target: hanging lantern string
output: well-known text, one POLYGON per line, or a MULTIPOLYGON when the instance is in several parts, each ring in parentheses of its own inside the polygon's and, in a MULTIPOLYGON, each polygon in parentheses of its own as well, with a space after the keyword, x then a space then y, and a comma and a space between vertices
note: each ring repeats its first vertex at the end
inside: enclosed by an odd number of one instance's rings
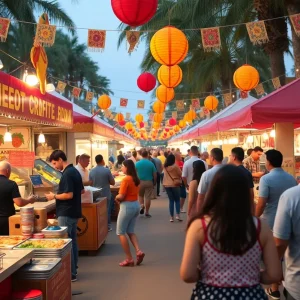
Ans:
MULTIPOLYGON (((70 30, 88 30, 91 28, 83 27, 78 27, 59 25, 54 25, 58 28, 66 28, 70 30)), ((223 28, 236 27, 248 24, 250 22, 242 22, 244 23, 239 23, 227 25, 222 25, 216 27, 223 28)), ((288 18, 290 16, 288 15, 284 15, 286 16, 281 16, 273 18, 263 19, 265 20, 258 20, 260 21, 269 22, 267 21, 272 21, 280 19, 288 18)), ((26 21, 15 19, 10 20, 13 22, 23 23, 22 24, 36 25, 39 23, 26 21)), ((187 28, 181 29, 180 27, 180 30, 185 31, 198 31, 201 29, 209 28, 207 27, 203 27, 199 28, 187 28)), ((101 29, 110 32, 124 32, 129 30, 117 29, 101 29)), ((155 32, 161 28, 157 29, 139 30, 137 31, 141 32, 155 32)), ((175 6, 171 9, 172 10, 175 6)))
POLYGON ((6 55, 12 59, 16 61, 22 65, 26 65, 26 62, 22 62, 15 57, 9 54, 1 49, 0 48, 0 52, 1 52, 6 55))

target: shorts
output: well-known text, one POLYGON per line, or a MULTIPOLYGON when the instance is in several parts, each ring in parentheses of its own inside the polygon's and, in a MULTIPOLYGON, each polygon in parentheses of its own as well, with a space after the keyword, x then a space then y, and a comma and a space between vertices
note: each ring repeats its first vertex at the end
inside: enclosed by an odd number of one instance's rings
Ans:
POLYGON ((136 220, 139 214, 140 208, 140 206, 138 201, 131 202, 127 201, 125 201, 120 203, 120 210, 118 216, 117 222, 116 233, 118 235, 124 235, 127 233, 134 233, 134 231, 136 220))
POLYGON ((139 196, 143 198, 147 201, 152 199, 154 186, 152 181, 141 181, 140 183, 139 196))

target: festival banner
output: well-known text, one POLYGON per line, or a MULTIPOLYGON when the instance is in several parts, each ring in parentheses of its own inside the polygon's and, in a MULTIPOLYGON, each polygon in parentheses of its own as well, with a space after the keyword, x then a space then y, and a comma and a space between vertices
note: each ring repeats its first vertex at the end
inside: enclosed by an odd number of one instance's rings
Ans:
POLYGON ((87 91, 86 94, 86 101, 88 102, 92 102, 92 101, 94 97, 94 93, 89 91, 87 91))
POLYGON ((88 32, 88 49, 91 51, 103 51, 105 47, 106 37, 106 31, 104 30, 97 30, 89 29, 88 32))
POLYGON ((5 42, 7 37, 10 24, 10 19, 4 18, 0 18, 0 38, 1 42, 5 42))
POLYGON ((201 119, 205 117, 204 111, 201 109, 199 113, 199 115, 201 119))
POLYGON ((275 77, 277 78, 273 78, 272 81, 273 85, 276 90, 280 88, 281 86, 280 80, 279 77, 275 77))
POLYGON ((232 104, 232 94, 230 93, 225 93, 227 94, 223 94, 224 102, 224 103, 226 107, 232 104))
POLYGON ((58 82, 56 89, 58 92, 63 93, 67 84, 65 82, 59 81, 58 82))
POLYGON ((269 41, 267 32, 264 21, 259 21, 255 22, 251 22, 246 24, 247 32, 248 30, 249 37, 251 41, 254 45, 267 43, 269 41))
POLYGON ((128 99, 124 98, 120 98, 120 106, 123 107, 127 107, 128 101, 128 99))
POLYGON ((259 83, 255 89, 258 96, 260 96, 264 95, 265 91, 262 83, 260 83, 260 85, 259 83))
POLYGON ((289 16, 295 32, 298 37, 300 36, 300 14, 293 14, 295 15, 291 15, 289 16))
POLYGON ((192 99, 192 107, 195 109, 199 109, 200 107, 200 99, 198 98, 196 99, 192 99))
POLYGON ((172 118, 177 119, 177 111, 173 111, 172 114, 172 118))
POLYGON ((138 100, 137 103, 137 108, 140 109, 144 109, 145 105, 145 100, 138 100))
POLYGON ((185 107, 184 104, 184 100, 177 100, 176 103, 176 107, 178 111, 184 111, 185 107))
POLYGON ((217 50, 220 49, 221 45, 220 32, 219 27, 212 27, 214 28, 209 28, 201 29, 202 44, 203 44, 204 51, 209 52, 213 50, 217 50))
POLYGON ((128 120, 130 120, 131 114, 132 113, 128 112, 126 113, 126 117, 124 117, 128 120))
POLYGON ((104 111, 104 116, 107 118, 109 118, 111 114, 111 111, 108 109, 104 111))
POLYGON ((55 41, 56 30, 56 26, 52 25, 42 24, 37 24, 36 36, 35 37, 35 42, 45 47, 52 47, 55 41))
POLYGON ((75 87, 73 87, 72 93, 73 97, 79 99, 81 91, 81 88, 75 87))
POLYGON ((129 46, 128 53, 129 53, 133 52, 137 44, 139 43, 140 33, 139 31, 126 31, 126 36, 128 44, 129 42, 129 46))

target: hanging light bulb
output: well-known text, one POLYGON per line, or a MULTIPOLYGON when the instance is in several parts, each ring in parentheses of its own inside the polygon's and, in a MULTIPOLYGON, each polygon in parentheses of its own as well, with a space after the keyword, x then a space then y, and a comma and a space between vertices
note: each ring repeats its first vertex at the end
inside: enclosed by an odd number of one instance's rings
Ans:
POLYGON ((1 60, 0 61, 0 68, 1 70, 4 66, 1 60))
POLYGON ((264 132, 262 136, 264 140, 268 140, 269 138, 268 132, 267 134, 265 131, 265 134, 264 132))
POLYGON ((276 137, 276 133, 274 129, 272 131, 271 129, 270 136, 270 137, 275 138, 276 137))
POLYGON ((12 136, 10 132, 8 131, 8 127, 7 130, 4 135, 4 142, 12 142, 12 136))
POLYGON ((46 142, 45 139, 45 135, 41 132, 39 135, 38 139, 38 143, 41 143, 42 144, 46 142))
POLYGON ((247 138, 247 141, 245 141, 249 144, 252 144, 254 141, 254 137, 251 135, 250 134, 247 138))
POLYGON ((25 70, 23 77, 23 81, 29 85, 29 86, 33 86, 37 85, 39 81, 36 75, 34 74, 29 74, 27 70, 25 70))

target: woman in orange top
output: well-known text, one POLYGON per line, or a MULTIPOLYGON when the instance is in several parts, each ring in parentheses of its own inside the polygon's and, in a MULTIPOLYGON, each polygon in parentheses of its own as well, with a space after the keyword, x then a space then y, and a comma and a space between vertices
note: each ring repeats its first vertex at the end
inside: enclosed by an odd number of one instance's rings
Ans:
POLYGON ((118 265, 122 267, 130 266, 134 266, 134 262, 133 258, 131 254, 129 243, 126 234, 127 234, 131 242, 136 250, 137 261, 137 265, 141 264, 144 258, 145 254, 140 250, 136 234, 134 232, 135 224, 140 210, 140 206, 138 200, 138 196, 140 180, 138 178, 135 166, 132 160, 124 160, 122 167, 122 172, 127 175, 122 181, 120 186, 119 193, 116 197, 116 201, 120 202, 120 210, 118 215, 117 224, 117 232, 116 232, 120 239, 121 244, 126 255, 126 259, 118 265))

